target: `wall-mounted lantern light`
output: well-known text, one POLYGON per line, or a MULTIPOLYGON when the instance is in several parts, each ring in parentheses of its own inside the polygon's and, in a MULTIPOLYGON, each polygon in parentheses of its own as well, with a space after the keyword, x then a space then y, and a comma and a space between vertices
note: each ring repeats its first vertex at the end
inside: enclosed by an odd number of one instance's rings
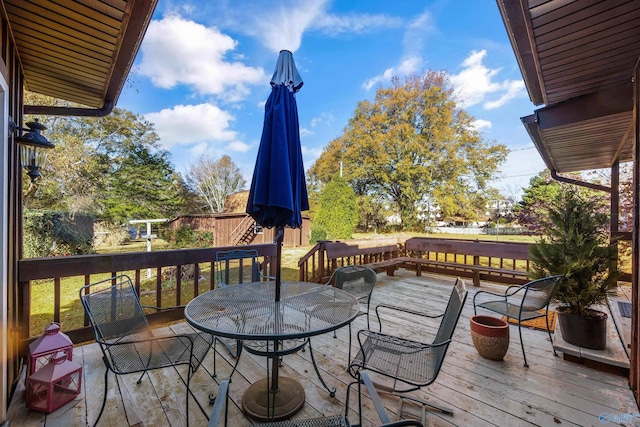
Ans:
POLYGON ((25 123, 28 129, 18 128, 22 131, 27 131, 23 135, 16 137, 16 141, 20 144, 21 160, 22 167, 26 169, 28 175, 31 179, 32 183, 41 177, 39 170, 45 166, 48 149, 52 149, 56 146, 49 141, 40 133, 47 128, 36 119, 32 122, 25 123))

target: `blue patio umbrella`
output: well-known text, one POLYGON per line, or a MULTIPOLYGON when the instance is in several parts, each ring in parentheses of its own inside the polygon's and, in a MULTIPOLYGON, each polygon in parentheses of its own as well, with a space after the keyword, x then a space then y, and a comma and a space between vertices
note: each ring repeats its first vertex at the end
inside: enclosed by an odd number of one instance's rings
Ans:
POLYGON ((302 158, 298 117, 295 93, 302 87, 303 82, 296 68, 291 51, 282 50, 279 55, 274 73, 271 80, 272 89, 265 106, 265 114, 262 135, 259 147, 246 210, 261 226, 269 228, 276 227, 277 256, 276 261, 276 302, 280 299, 281 246, 285 227, 298 228, 302 225, 301 212, 309 209, 304 168, 302 158))

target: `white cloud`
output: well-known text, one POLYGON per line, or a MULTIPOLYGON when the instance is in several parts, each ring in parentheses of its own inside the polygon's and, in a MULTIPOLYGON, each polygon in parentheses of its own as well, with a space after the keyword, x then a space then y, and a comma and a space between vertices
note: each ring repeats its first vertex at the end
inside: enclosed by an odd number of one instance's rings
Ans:
POLYGON ((526 96, 524 84, 521 80, 514 80, 496 81, 497 76, 501 70, 500 68, 490 69, 483 64, 483 60, 487 54, 486 50, 472 51, 462 64, 462 70, 457 74, 448 76, 456 88, 461 106, 465 108, 482 103, 485 109, 492 109, 500 107, 510 100, 519 97, 526 96), (486 98, 491 95, 499 97, 491 101, 487 101, 486 98))
POLYGON ((375 86, 386 82, 390 82, 393 76, 405 76, 419 71, 422 65, 422 59, 417 57, 412 57, 404 60, 398 66, 389 68, 379 75, 366 80, 361 86, 366 90, 370 90, 375 86))
POLYGON ((300 46, 305 33, 315 31, 331 36, 335 36, 346 33, 355 34, 369 33, 381 28, 388 28, 401 26, 403 22, 400 18, 382 14, 354 13, 339 15, 327 12, 332 0, 280 0, 276 2, 271 2, 266 11, 264 2, 245 3, 240 7, 230 3, 219 2, 217 12, 224 17, 224 25, 237 31, 250 35, 271 50, 276 53, 283 49, 295 52, 300 46))
POLYGON ((299 132, 301 137, 313 135, 314 133, 314 132, 306 128, 302 127, 300 127, 299 132))
POLYGON ((238 61, 230 62, 224 57, 236 48, 237 42, 214 27, 207 27, 182 18, 177 15, 169 15, 160 20, 154 20, 150 24, 141 47, 142 59, 138 68, 140 74, 149 77, 154 85, 168 89, 180 84, 187 85, 201 95, 215 95, 229 101, 239 101, 249 94, 249 85, 262 84, 269 79, 263 69, 247 66, 238 61))
POLYGON ((323 148, 311 148, 307 146, 303 145, 301 147, 301 151, 303 155, 303 162, 306 169, 309 169, 315 162, 319 158, 323 151, 323 148))
POLYGON ((474 126, 476 130, 489 129, 493 128, 492 127, 492 122, 487 120, 479 119, 478 119, 473 122, 473 126, 474 126))
POLYGON ((506 88, 506 92, 501 97, 494 101, 488 101, 483 104, 483 107, 488 110, 497 108, 502 106, 512 99, 525 96, 526 92, 524 81, 520 80, 508 80, 502 83, 502 88, 506 88))
POLYGON ((147 113, 143 116, 155 125, 155 129, 160 138, 160 143, 167 149, 177 145, 182 145, 211 142, 236 144, 238 136, 236 132, 230 129, 230 125, 235 119, 232 115, 211 104, 200 104, 198 105, 178 105, 170 109, 164 109, 158 112, 147 113))
POLYGON ((435 31, 435 26, 430 12, 426 11, 413 19, 406 27, 403 39, 403 53, 399 64, 393 67, 387 68, 383 73, 366 80, 361 86, 366 90, 370 90, 375 86, 390 82, 392 77, 396 76, 401 77, 420 72, 423 65, 422 52, 428 36, 435 31))
POLYGON ((227 145, 227 148, 232 151, 243 153, 245 153, 251 149, 250 145, 238 140, 234 141, 233 141, 227 145))
POLYGON ((312 119, 310 123, 311 127, 315 127, 322 124, 329 126, 336 120, 335 116, 331 113, 329 112, 322 112, 319 116, 312 119))
POLYGON ((435 24, 431 14, 429 11, 425 11, 410 22, 405 31, 403 41, 404 57, 419 57, 422 53, 427 37, 435 32, 435 24))
POLYGON ((313 29, 318 29, 324 33, 331 35, 337 35, 343 33, 354 33, 358 34, 367 33, 380 28, 392 28, 401 26, 403 22, 400 18, 386 15, 356 14, 340 15, 326 14, 321 16, 313 22, 313 29))

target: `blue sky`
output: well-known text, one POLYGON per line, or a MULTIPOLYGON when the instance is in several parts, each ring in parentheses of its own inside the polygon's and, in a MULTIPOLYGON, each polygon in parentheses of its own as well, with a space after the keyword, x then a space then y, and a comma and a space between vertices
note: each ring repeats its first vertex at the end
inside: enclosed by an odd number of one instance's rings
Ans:
POLYGON ((493 184, 506 195, 514 195, 535 174, 544 169, 544 165, 520 121, 520 117, 531 114, 536 107, 530 102, 497 6, 493 1, 461 0, 419 1, 397 0, 251 0, 196 0, 192 1, 160 0, 131 72, 130 80, 117 105, 143 115, 153 123, 177 170, 183 173, 202 151, 217 157, 228 154, 241 170, 249 186, 261 133, 265 102, 270 92, 269 82, 280 49, 290 49, 305 85, 297 95, 304 163, 307 170, 331 140, 341 135, 358 102, 375 96, 376 89, 389 84, 390 78, 431 69, 446 71, 459 93, 465 109, 475 117, 485 139, 504 144, 513 151, 502 169, 502 177, 493 184))

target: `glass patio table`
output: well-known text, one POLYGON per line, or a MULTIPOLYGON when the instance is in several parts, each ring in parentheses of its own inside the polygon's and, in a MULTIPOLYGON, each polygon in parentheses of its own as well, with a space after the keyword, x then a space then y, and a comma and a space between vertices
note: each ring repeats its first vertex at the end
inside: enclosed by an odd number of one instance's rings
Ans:
POLYGON ((271 376, 250 385, 243 395, 243 409, 248 416, 258 421, 287 419, 294 414, 303 406, 305 398, 304 389, 300 383, 291 378, 279 376, 278 367, 279 356, 299 350, 308 342, 308 338, 339 329, 353 321, 360 312, 359 303, 355 297, 343 290, 315 283, 297 282, 282 282, 280 300, 275 302, 275 281, 238 284, 212 290, 196 297, 185 307, 185 317, 188 323, 197 329, 217 336, 245 341, 245 348, 250 352, 267 356, 272 366, 271 376), (282 347, 282 342, 295 342, 296 339, 303 344, 282 347))

